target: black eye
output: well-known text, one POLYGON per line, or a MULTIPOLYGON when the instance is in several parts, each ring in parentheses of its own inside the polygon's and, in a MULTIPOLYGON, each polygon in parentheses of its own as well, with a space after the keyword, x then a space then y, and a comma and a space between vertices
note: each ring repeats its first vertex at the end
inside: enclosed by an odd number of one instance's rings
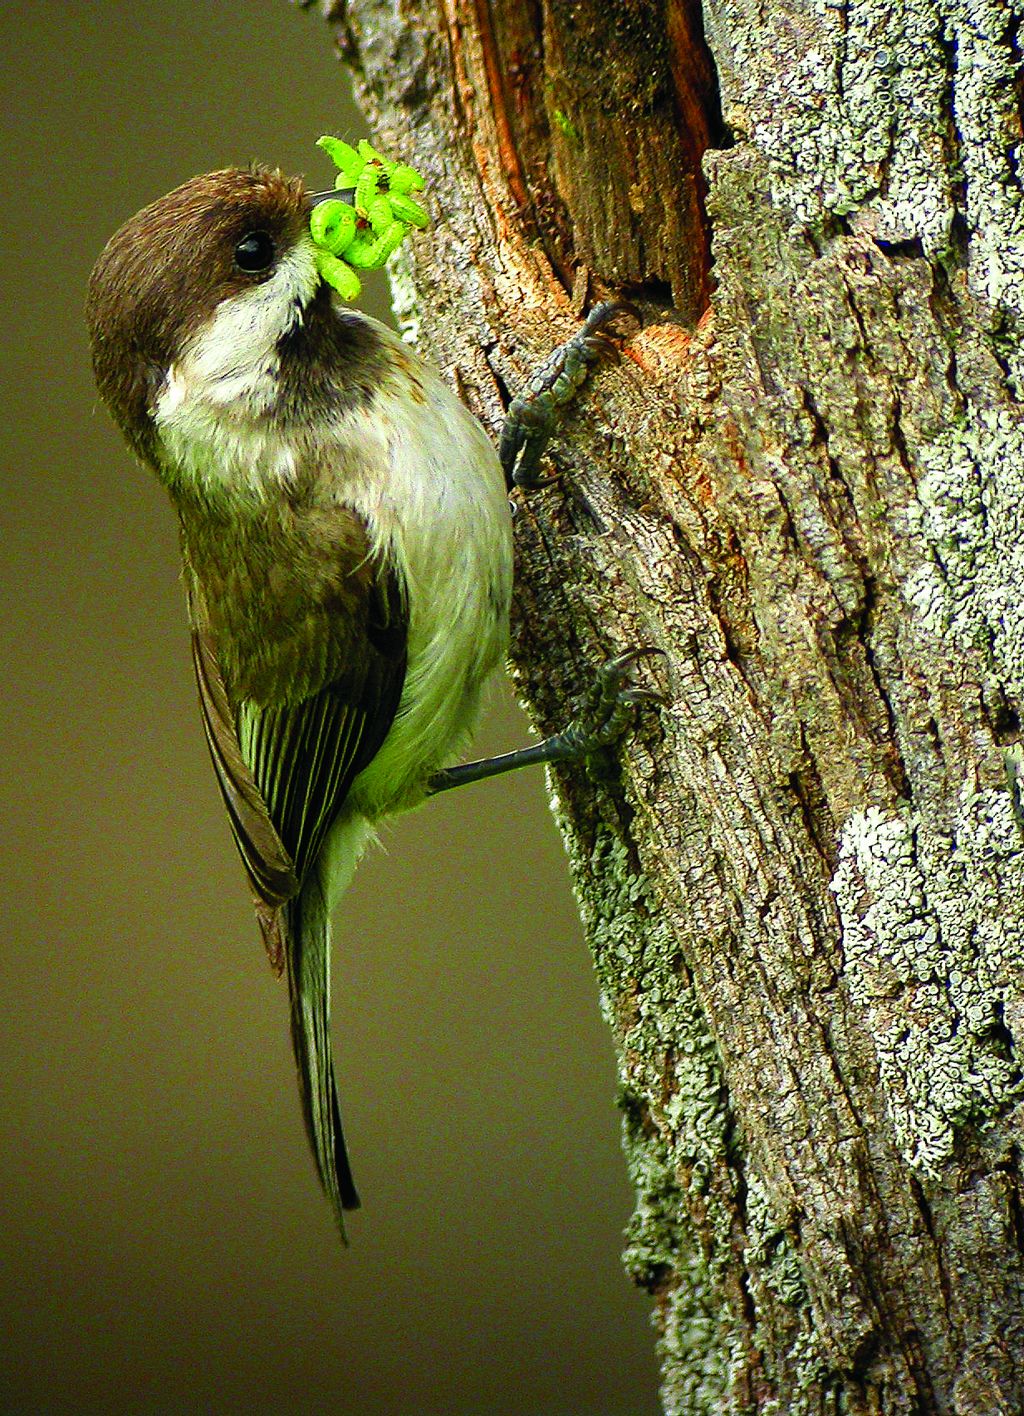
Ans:
POLYGON ((273 262, 275 255, 275 246, 273 240, 266 232, 258 231, 246 234, 236 245, 234 255, 236 265, 245 273, 258 273, 267 270, 273 262))

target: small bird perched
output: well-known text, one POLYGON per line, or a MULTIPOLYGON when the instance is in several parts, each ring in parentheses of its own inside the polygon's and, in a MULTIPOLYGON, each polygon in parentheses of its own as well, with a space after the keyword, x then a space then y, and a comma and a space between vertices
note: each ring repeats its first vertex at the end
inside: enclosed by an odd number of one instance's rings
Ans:
POLYGON ((556 760, 589 751, 617 734, 643 690, 622 691, 623 660, 613 665, 593 697, 597 727, 573 726, 558 738, 489 763, 446 768, 472 730, 483 683, 506 652, 512 573, 512 535, 505 474, 485 431, 448 388, 386 326, 343 305, 320 274, 309 225, 314 202, 301 180, 255 167, 218 171, 189 181, 136 214, 109 240, 90 278, 87 312, 98 391, 135 453, 157 473, 178 513, 194 663, 206 736, 271 961, 289 977, 292 1034, 306 1125, 321 1181, 338 1217, 359 1204, 343 1140, 330 1048, 329 917, 377 820, 417 805, 428 793, 532 760, 556 760))

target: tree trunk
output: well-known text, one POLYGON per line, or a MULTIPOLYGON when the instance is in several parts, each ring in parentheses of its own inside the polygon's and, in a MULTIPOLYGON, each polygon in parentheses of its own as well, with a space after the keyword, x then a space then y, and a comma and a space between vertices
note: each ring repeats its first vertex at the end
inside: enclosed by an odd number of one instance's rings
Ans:
POLYGON ((625 295, 645 314, 621 361, 595 374, 554 448, 562 483, 520 502, 514 672, 539 729, 556 730, 604 657, 639 644, 664 648, 667 709, 645 715, 604 773, 556 772, 556 805, 620 1063, 627 1159, 637 1190, 626 1263, 657 1300, 667 1412, 1007 1413, 1024 1411, 1024 1197, 1020 1167, 1024 983, 1018 961, 1024 916, 1021 702, 1024 682, 1024 216, 1017 162, 1021 149, 1020 12, 997 0, 823 0, 815 5, 683 0, 358 0, 324 5, 383 147, 425 172, 435 225, 411 244, 395 277, 399 308, 473 409, 497 431, 504 403, 597 298, 625 295))

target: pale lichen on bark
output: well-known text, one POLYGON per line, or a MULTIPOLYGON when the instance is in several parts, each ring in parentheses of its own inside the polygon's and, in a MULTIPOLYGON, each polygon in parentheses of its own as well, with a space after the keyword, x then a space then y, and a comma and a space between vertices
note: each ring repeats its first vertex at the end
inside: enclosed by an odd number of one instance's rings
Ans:
POLYGON ((1017 170, 1019 135, 1014 87, 1020 57, 1012 42, 1020 17, 1013 5, 995 0, 897 6, 882 0, 819 0, 815 4, 760 7, 747 0, 712 0, 707 7, 709 37, 717 61, 726 121, 767 156, 773 176, 772 193, 798 220, 815 226, 828 216, 855 213, 859 227, 890 243, 918 239, 928 255, 942 257, 948 250, 961 191, 965 194, 967 220, 980 245, 971 273, 975 293, 1020 315, 1022 309, 1020 188, 1017 170))
POLYGON ((950 6, 949 38, 954 46, 955 73, 952 96, 964 183, 964 204, 971 245, 967 287, 987 315, 990 335, 1005 364, 1010 385, 1017 398, 1024 397, 1024 193, 1021 182, 1020 82, 1021 70, 1020 34, 1022 17, 1019 6, 1004 0, 961 0, 950 6))
POLYGON ((918 501, 908 509, 908 533, 917 533, 930 548, 906 582, 905 591, 923 632, 940 641, 952 655, 970 651, 981 654, 1002 692, 1024 699, 1024 431, 1019 410, 1009 406, 979 407, 971 402, 962 427, 953 427, 941 438, 917 451, 922 474, 918 486, 918 501))
MULTIPOLYGON (((711 42, 719 59, 725 114, 749 138, 745 167, 756 172, 751 152, 763 153, 778 221, 790 226, 793 245, 760 240, 765 259, 774 265, 767 312, 755 314, 771 347, 774 375, 756 406, 737 399, 737 420, 752 444, 787 423, 788 444, 781 453, 756 458, 776 484, 800 535, 842 607, 855 620, 869 609, 868 588, 896 576, 912 613, 901 616, 873 591, 873 663, 881 689, 893 706, 905 776, 895 797, 867 779, 867 798, 887 805, 858 806, 854 795, 843 810, 840 784, 824 779, 840 827, 840 860, 835 885, 852 1000, 867 1007, 900 1149, 923 1174, 952 1154, 956 1126, 1010 1107, 1019 1093, 1012 1039, 1001 1035, 1001 997, 992 980, 1007 977, 1023 894, 1012 795, 992 784, 998 775, 991 722, 1014 732, 1024 687, 1024 435, 1017 401, 1020 341, 1006 338, 1018 317, 1023 284, 1014 11, 1005 4, 895 7, 869 2, 771 9, 712 4, 711 42), (866 565, 820 516, 820 507, 794 499, 805 486, 790 464, 814 451, 791 407, 805 389, 834 471, 850 489, 865 535, 866 565), (945 821, 934 787, 934 761, 916 727, 912 691, 902 664, 916 663, 939 704, 947 688, 976 674, 989 722, 947 718, 936 708, 945 772, 960 772, 955 820, 945 821), (809 301, 829 341, 802 340, 801 317, 787 310, 787 290, 809 301), (899 269, 878 264, 863 244, 910 245, 899 269), (811 236, 814 256, 798 254, 800 225, 811 236), (818 361, 829 348, 849 357, 831 367, 818 361), (880 496, 878 529, 872 533, 872 497, 880 496), (966 267, 955 258, 958 243, 969 243, 966 267)), ((711 204, 722 226, 739 235, 742 183, 732 154, 714 158, 711 204)), ((783 595, 758 612, 762 627, 780 637, 792 615, 783 595)), ((804 727, 827 708, 827 696, 793 705, 804 727)), ((719 300, 729 301, 732 286, 731 249, 722 249, 719 300)), ((781 709, 792 691, 781 683, 781 709)))
POLYGON ((954 210, 944 151, 944 134, 934 121, 948 93, 939 17, 931 5, 894 6, 881 0, 759 7, 746 0, 716 0, 708 6, 710 39, 718 63, 726 122, 750 139, 769 161, 773 196, 804 224, 817 225, 829 215, 843 216, 856 210, 860 221, 869 220, 880 239, 899 242, 918 235, 933 252, 946 248, 954 210))
POLYGON ((1024 841, 1006 792, 961 793, 960 811, 949 835, 909 811, 890 817, 874 807, 850 817, 842 833, 839 865, 833 884, 842 917, 846 972, 854 1001, 864 1008, 875 1044, 896 1139, 906 1159, 924 1177, 935 1180, 954 1149, 957 1128, 969 1121, 979 1124, 1009 1108, 1022 1094, 1022 1076, 1009 1041, 1014 1030, 1019 1033, 1020 1019, 1005 1019, 1006 993, 1018 964, 1024 921, 1024 841))

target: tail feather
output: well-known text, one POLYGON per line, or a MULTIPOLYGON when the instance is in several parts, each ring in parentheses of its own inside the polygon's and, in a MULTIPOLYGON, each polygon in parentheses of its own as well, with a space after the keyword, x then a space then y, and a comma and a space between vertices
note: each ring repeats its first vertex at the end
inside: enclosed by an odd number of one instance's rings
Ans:
POLYGON ((343 1211, 358 1208, 360 1203, 352 1177, 342 1129, 333 1066, 330 1023, 330 940, 329 911, 319 879, 315 871, 298 896, 287 904, 286 949, 291 1012, 291 1029, 301 1103, 308 1136, 323 1189, 331 1202, 341 1233, 345 1235, 343 1211))

